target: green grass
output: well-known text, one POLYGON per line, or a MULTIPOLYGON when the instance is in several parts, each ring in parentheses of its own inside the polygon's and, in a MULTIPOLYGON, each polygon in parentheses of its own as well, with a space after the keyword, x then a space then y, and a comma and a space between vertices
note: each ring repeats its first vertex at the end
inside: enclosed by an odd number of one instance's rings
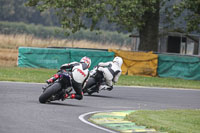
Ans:
POLYGON ((126 120, 129 120, 134 122, 138 125, 142 125, 147 127, 156 129, 158 131, 172 133, 199 133, 200 131, 200 111, 199 109, 197 110, 163 110, 155 111, 149 110, 137 111, 130 114, 125 117, 126 120))
POLYGON ((180 88, 187 88, 200 89, 200 82, 196 80, 187 80, 175 78, 168 78, 152 77, 136 76, 132 76, 122 75, 120 78, 119 82, 116 84, 120 85, 124 85, 129 86, 133 85, 140 86, 146 86, 159 87, 163 87, 180 88))
MULTIPOLYGON (((115 85, 138 86, 149 86, 166 87, 183 88, 187 88, 200 89, 200 82, 198 81, 191 80, 187 80, 171 78, 167 78, 151 77, 137 76, 133 76, 121 75, 117 84, 115 85)), ((58 71, 55 69, 40 69, 30 68, 10 67, 0 67, 0 81, 13 81, 28 82, 32 82, 43 83, 54 74, 58 71)))
POLYGON ((30 82, 43 83, 54 74, 58 71, 54 69, 40 69, 28 68, 12 67, 0 67, 0 81, 13 81, 26 82, 30 82))

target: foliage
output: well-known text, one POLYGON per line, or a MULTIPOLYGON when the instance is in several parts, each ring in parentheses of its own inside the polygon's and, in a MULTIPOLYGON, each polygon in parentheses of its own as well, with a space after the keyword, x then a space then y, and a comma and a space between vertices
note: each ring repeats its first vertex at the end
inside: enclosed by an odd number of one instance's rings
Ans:
POLYGON ((89 28, 91 31, 100 29, 98 23, 106 19, 109 23, 113 23, 119 27, 118 31, 124 31, 132 33, 136 30, 140 32, 140 45, 139 50, 151 51, 149 50, 157 51, 158 38, 159 16, 159 8, 160 0, 122 0, 124 1, 116 0, 56 0, 52 1, 46 0, 29 0, 27 4, 28 6, 37 7, 40 11, 44 11, 48 9, 53 9, 59 17, 61 21, 62 27, 66 29, 70 29, 74 33, 80 30, 89 28))
MULTIPOLYGON (((80 13, 80 17, 84 24, 88 27, 92 25, 92 22, 95 22, 97 28, 105 30, 110 30, 114 31, 124 29, 131 32, 134 28, 139 30, 144 23, 150 18, 142 18, 145 12, 150 12, 155 13, 156 9, 154 4, 159 1, 160 3, 160 9, 167 8, 164 12, 160 11, 164 14, 160 17, 171 15, 171 20, 185 23, 182 18, 184 17, 187 23, 187 31, 189 32, 199 30, 199 13, 199 7, 200 3, 199 0, 180 0, 176 1, 170 0, 133 0, 135 1, 129 0, 122 1, 110 0, 106 1, 106 0, 101 1, 97 0, 94 1, 90 0, 85 1, 67 0, 59 0, 55 1, 41 0, 0 0, 0 20, 3 21, 21 22, 39 24, 50 26, 56 26, 60 25, 59 19, 55 13, 59 14, 64 17, 68 17, 68 10, 71 10, 72 15, 76 13, 80 13), (33 6, 38 4, 42 7, 37 7, 43 12, 41 13, 33 6), (30 7, 26 7, 24 3, 29 2, 30 7), (69 9, 61 9, 65 7, 69 9), (107 21, 111 22, 109 25, 107 21), (82 8, 76 8, 77 6, 82 8), (178 17, 181 19, 176 19, 178 17), (56 11, 52 9, 56 9, 56 11), (44 10, 49 9, 51 10, 44 10)), ((166 20, 160 20, 169 23, 170 19, 166 20)), ((74 18, 73 23, 76 19, 74 18)), ((69 15, 71 18, 73 17, 69 15)), ((61 16, 60 20, 62 20, 61 16)))
POLYGON ((0 0, 0 10, 3 12, 0 12, 0 20, 9 21, 15 21, 29 23, 48 25, 62 25, 63 29, 69 29, 69 31, 67 30, 67 34, 74 33, 83 29, 97 30, 101 29, 105 30, 118 31, 125 33, 132 33, 139 32, 140 41, 139 50, 146 51, 157 51, 159 29, 160 9, 166 6, 166 10, 169 14, 167 15, 165 11, 161 17, 170 16, 164 21, 168 24, 171 21, 178 25, 173 26, 172 28, 184 30, 189 32, 194 31, 198 31, 200 26, 199 25, 200 21, 199 16, 199 0, 179 0, 175 1, 169 0, 123 0, 124 1, 116 0, 51 0, 10 0, 9 2, 6 0, 0 0), (177 27, 180 22, 187 23, 187 27, 177 27), (24 4, 25 2, 30 7, 25 7, 24 4), (35 9, 37 7, 41 12, 35 9), (183 21, 183 16, 186 21, 183 21), (170 3, 167 7, 167 3, 170 3))
POLYGON ((122 28, 130 32, 132 32, 136 27, 136 29, 140 29, 145 23, 148 19, 149 18, 143 19, 142 16, 143 16, 145 12, 150 12, 155 13, 157 9, 156 10, 154 5, 159 1, 157 0, 148 0, 150 1, 142 0, 133 0, 135 1, 129 0, 120 1, 112 0, 85 0, 87 1, 79 0, 56 0, 52 1, 46 0, 29 0, 28 4, 26 5, 31 6, 36 6, 40 11, 44 11, 44 10, 53 8, 56 12, 57 15, 61 18, 61 22, 64 28, 68 28, 75 32, 81 29, 82 28, 86 28, 89 26, 91 30, 98 29, 99 29, 98 25, 97 25, 99 21, 106 18, 109 22, 114 23, 115 23, 122 28), (91 23, 89 24, 85 24, 89 21, 83 21, 89 19, 91 23))
POLYGON ((172 6, 167 9, 166 8, 166 13, 168 16, 168 20, 172 22, 171 24, 173 25, 170 25, 175 27, 173 28, 182 32, 189 32, 187 33, 196 32, 200 32, 200 1, 198 0, 179 0, 181 1, 176 1, 172 6), (185 22, 187 24, 184 24, 185 22), (178 22, 175 22, 176 21, 178 22), (180 24, 177 24, 178 23, 180 24), (183 26, 184 25, 184 28, 183 26))
POLYGON ((28 0, 0 0, 0 20, 2 21, 19 22, 32 23, 37 24, 41 24, 49 26, 53 26, 52 25, 56 26, 60 25, 58 21, 57 15, 53 14, 53 10, 48 10, 42 13, 41 13, 33 7, 31 8, 24 5, 27 1, 28 0))

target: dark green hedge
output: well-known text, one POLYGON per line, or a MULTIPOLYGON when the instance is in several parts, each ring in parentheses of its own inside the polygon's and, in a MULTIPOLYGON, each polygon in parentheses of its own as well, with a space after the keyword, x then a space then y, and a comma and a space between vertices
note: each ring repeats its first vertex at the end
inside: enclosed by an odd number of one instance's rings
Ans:
POLYGON ((62 29, 63 28, 55 27, 48 27, 40 25, 29 24, 12 22, 6 22, 0 21, 0 33, 3 34, 30 34, 36 36, 34 37, 47 38, 52 38, 50 37, 57 38, 75 40, 86 40, 95 42, 106 43, 112 43, 120 45, 124 44, 128 45, 131 44, 131 38, 128 37, 128 34, 124 34, 116 32, 100 31, 94 31, 92 32, 88 30, 82 30, 68 36, 65 33, 67 32, 62 29))

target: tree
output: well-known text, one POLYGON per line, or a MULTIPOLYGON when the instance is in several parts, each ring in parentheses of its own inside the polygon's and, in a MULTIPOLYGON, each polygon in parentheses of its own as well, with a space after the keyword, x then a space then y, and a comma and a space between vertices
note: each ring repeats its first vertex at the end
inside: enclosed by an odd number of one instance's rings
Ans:
POLYGON ((124 1, 118 0, 29 0, 27 6, 36 6, 40 11, 44 11, 44 10, 53 8, 56 12, 60 19, 63 28, 70 29, 73 33, 80 30, 82 28, 87 29, 85 28, 90 28, 90 30, 98 30, 99 28, 98 22, 106 18, 110 23, 114 23, 118 26, 120 31, 124 31, 125 30, 131 33, 136 30, 139 31, 140 39, 140 45, 139 50, 148 51, 157 51, 158 38, 159 16, 159 10, 160 0, 122 0, 124 1))
MULTIPOLYGON (((56 13, 59 17, 63 28, 69 29, 73 32, 79 31, 82 28, 90 28, 91 31, 95 29, 95 30, 100 28, 99 23, 102 20, 106 19, 108 22, 116 24, 119 28, 119 31, 126 31, 131 33, 135 31, 139 31, 140 43, 139 50, 144 51, 157 51, 158 47, 159 26, 160 14, 160 8, 168 1, 173 1, 171 0, 112 0, 29 0, 27 5, 32 6, 36 6, 40 11, 44 11, 44 10, 53 8, 56 13)), ((191 18, 191 15, 186 15, 191 19, 185 19, 189 22, 186 28, 190 30, 188 31, 194 30, 198 28, 200 19, 199 18, 199 0, 177 0, 172 2, 182 1, 181 3, 179 2, 176 6, 171 5, 171 9, 173 6, 173 10, 171 10, 172 15, 174 13, 173 20, 175 20, 175 16, 177 17, 181 15, 181 11, 185 8, 190 12, 188 13, 194 13, 195 16, 191 18)))
MULTIPOLYGON (((184 27, 184 32, 190 33, 191 32, 200 32, 200 0, 182 0, 180 1, 176 4, 173 6, 172 7, 172 8, 171 12, 169 11, 171 15, 168 17, 171 17, 172 20, 178 20, 176 19, 181 17, 185 20, 186 24, 186 27, 184 27)), ((178 28, 180 27, 175 27, 178 28)))

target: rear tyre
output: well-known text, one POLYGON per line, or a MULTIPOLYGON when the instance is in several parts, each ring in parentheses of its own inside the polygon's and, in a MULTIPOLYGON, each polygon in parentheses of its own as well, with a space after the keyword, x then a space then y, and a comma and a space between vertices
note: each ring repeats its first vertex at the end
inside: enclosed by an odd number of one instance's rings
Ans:
POLYGON ((54 83, 54 84, 45 90, 43 94, 40 95, 39 100, 40 103, 46 103, 50 97, 58 92, 61 88, 61 84, 59 83, 54 83))
POLYGON ((90 95, 93 93, 89 94, 88 92, 90 91, 90 88, 96 84, 95 79, 92 77, 90 77, 86 84, 86 85, 83 90, 83 93, 87 93, 90 95))
POLYGON ((96 86, 92 87, 91 89, 87 90, 88 95, 91 95, 96 92, 97 94, 99 92, 96 86))
POLYGON ((87 92, 89 96, 90 94, 90 96, 95 92, 92 92, 88 91, 89 92, 87 92))

